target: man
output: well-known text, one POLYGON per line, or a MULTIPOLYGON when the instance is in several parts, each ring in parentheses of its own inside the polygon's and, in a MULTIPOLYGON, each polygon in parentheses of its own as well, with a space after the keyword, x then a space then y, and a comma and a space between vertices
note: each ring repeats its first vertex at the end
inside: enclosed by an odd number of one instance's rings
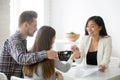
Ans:
POLYGON ((33 36, 35 32, 37 29, 37 13, 33 11, 25 11, 20 15, 19 20, 19 30, 8 39, 5 42, 3 46, 2 53, 0 53, 0 72, 2 72, 6 74, 8 79, 9 80, 10 80, 10 77, 14 75, 14 76, 21 77, 22 77, 22 65, 28 65, 36 63, 41 61, 46 58, 51 59, 57 59, 57 55, 55 51, 51 50, 47 51, 43 51, 34 53, 27 53, 27 49, 26 47, 27 43, 26 40, 27 36, 33 36))

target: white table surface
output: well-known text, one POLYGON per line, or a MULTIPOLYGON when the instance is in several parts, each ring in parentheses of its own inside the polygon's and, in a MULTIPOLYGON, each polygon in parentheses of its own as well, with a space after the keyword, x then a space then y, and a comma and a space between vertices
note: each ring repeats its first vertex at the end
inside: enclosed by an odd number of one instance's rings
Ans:
POLYGON ((110 62, 110 67, 109 65, 108 70, 107 68, 105 72, 103 72, 97 71, 87 76, 82 77, 84 76, 81 77, 77 70, 79 69, 77 68, 90 68, 88 69, 92 68, 95 68, 95 66, 85 66, 78 64, 80 65, 76 64, 72 64, 74 65, 75 65, 75 66, 71 68, 68 72, 64 73, 62 73, 64 77, 64 80, 120 80, 120 67, 116 64, 112 62, 111 64, 110 62))

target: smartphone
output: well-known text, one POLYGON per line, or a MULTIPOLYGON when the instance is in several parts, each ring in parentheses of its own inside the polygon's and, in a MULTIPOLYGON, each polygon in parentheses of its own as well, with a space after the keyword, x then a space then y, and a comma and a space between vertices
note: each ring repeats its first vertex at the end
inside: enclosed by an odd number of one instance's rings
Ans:
POLYGON ((58 51, 58 56, 60 61, 67 61, 70 57, 73 52, 69 50, 65 50, 67 51, 58 51))

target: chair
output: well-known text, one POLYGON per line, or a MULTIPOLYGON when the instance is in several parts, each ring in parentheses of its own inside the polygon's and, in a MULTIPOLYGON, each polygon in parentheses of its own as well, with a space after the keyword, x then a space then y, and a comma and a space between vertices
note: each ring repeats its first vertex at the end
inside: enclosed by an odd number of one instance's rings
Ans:
POLYGON ((0 80, 8 80, 6 75, 4 73, 0 72, 0 80))
POLYGON ((11 80, 23 80, 25 79, 21 78, 15 76, 11 76, 11 80))
POLYGON ((11 76, 11 80, 30 80, 32 79, 28 79, 20 78, 15 76, 11 76))

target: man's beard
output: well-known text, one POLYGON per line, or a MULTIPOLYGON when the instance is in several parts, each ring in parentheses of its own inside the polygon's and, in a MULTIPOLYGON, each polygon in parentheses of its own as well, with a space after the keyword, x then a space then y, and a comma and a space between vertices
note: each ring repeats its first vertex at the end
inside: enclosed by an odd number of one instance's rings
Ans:
POLYGON ((27 35, 30 37, 33 37, 33 33, 32 35, 29 31, 27 31, 27 35))

